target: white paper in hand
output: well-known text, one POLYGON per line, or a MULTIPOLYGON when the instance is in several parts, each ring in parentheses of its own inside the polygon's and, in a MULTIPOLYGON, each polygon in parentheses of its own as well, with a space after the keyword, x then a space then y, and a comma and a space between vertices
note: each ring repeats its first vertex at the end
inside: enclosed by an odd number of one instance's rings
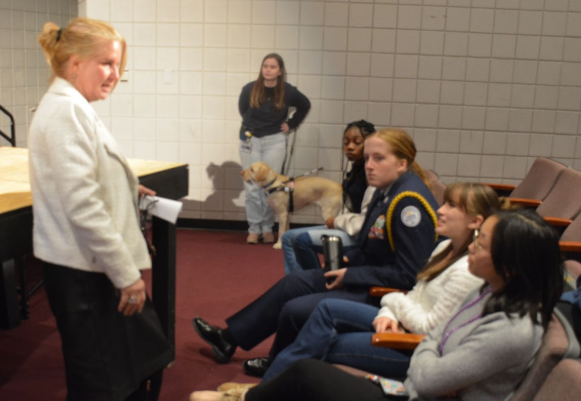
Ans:
POLYGON ((182 202, 160 197, 146 195, 141 198, 139 205, 141 210, 146 211, 152 215, 167 221, 173 224, 175 224, 183 205, 182 202))

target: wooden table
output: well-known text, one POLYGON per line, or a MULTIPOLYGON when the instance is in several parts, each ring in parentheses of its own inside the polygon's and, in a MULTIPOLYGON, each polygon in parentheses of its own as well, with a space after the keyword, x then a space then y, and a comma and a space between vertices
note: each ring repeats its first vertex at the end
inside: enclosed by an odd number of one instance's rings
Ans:
MULTIPOLYGON (((20 260, 24 255, 32 253, 32 200, 29 180, 28 159, 28 150, 20 148, 0 147, 0 327, 8 329, 18 326, 21 322, 22 314, 27 315, 27 311, 18 306, 17 284, 14 260, 20 260)), ((153 259, 152 300, 169 341, 174 347, 175 341, 175 306, 176 226, 154 217, 152 224, 152 241, 157 251, 153 259)), ((159 196, 172 199, 180 199, 188 194, 188 168, 186 164, 129 159, 129 164, 139 177, 141 184, 156 191, 159 196)))

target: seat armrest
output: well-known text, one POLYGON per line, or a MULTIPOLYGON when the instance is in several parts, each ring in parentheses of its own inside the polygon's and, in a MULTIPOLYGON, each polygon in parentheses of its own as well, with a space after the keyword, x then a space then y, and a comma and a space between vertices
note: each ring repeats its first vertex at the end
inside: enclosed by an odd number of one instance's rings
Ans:
POLYGON ((481 184, 486 185, 490 187, 496 191, 506 191, 510 192, 514 190, 515 189, 515 185, 506 184, 490 183, 483 183, 481 184))
POLYGON ((572 220, 568 219, 553 217, 544 217, 544 220, 550 225, 556 227, 565 227, 569 226, 572 222, 572 220))
POLYGON ((542 202, 538 200, 521 198, 508 198, 512 205, 517 205, 525 207, 535 208, 539 206, 542 202))
POLYGON ((369 295, 373 297, 381 297, 389 293, 398 292, 406 293, 409 291, 394 288, 384 287, 371 287, 369 291, 369 295))
POLYGON ((581 242, 577 241, 559 241, 560 250, 563 252, 581 252, 581 242))
POLYGON ((377 333, 372 336, 372 345, 382 347, 397 349, 410 350, 414 350, 419 344, 425 336, 424 335, 409 333, 377 333))
POLYGON ((511 194, 515 187, 516 186, 508 184, 488 183, 483 183, 483 185, 486 185, 492 188, 497 194, 500 198, 502 196, 507 197, 511 194))

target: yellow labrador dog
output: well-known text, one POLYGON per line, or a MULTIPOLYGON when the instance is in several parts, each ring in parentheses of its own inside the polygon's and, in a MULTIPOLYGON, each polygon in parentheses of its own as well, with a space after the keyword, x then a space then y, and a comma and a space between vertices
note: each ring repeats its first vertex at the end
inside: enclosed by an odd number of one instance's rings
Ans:
POLYGON ((267 194, 267 202, 270 207, 277 214, 279 222, 278 241, 274 244, 273 249, 281 249, 281 237, 289 228, 289 203, 290 195, 287 188, 293 188, 293 200, 294 210, 299 210, 313 203, 319 205, 322 210, 322 216, 325 221, 330 217, 335 217, 340 213, 342 206, 342 189, 341 185, 331 180, 319 177, 298 177, 290 183, 288 177, 277 173, 267 164, 263 162, 254 162, 248 169, 241 172, 244 181, 251 182, 262 187, 267 194))

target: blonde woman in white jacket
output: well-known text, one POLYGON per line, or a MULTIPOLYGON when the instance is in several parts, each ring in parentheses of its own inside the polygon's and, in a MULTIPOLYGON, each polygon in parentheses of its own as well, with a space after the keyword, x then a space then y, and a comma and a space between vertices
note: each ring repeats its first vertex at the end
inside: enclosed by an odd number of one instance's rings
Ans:
POLYGON ((34 218, 33 239, 35 256, 42 260, 46 293, 61 336, 67 383, 67 401, 87 401, 156 400, 161 386, 163 368, 173 360, 173 353, 168 344, 154 310, 147 296, 140 271, 151 267, 151 260, 139 225, 138 192, 154 193, 141 186, 121 153, 116 142, 89 103, 106 99, 115 87, 126 61, 126 44, 124 39, 112 26, 100 21, 76 18, 64 29, 52 23, 46 23, 38 39, 53 73, 52 83, 40 102, 31 125, 29 136, 30 170, 34 218))
POLYGON ((335 299, 322 300, 309 318, 294 343, 279 353, 264 376, 265 381, 273 378, 299 359, 314 358, 358 368, 391 378, 404 377, 409 365, 410 352, 371 346, 371 337, 374 332, 403 331, 425 334, 450 317, 452 312, 468 293, 484 282, 468 272, 468 246, 472 240, 473 231, 479 227, 485 219, 501 207, 495 192, 487 186, 478 184, 457 183, 449 186, 445 194, 445 204, 438 209, 438 222, 435 233, 449 238, 441 243, 435 250, 426 266, 419 274, 416 286, 408 294, 398 293, 383 296, 381 309, 370 305, 335 299))

